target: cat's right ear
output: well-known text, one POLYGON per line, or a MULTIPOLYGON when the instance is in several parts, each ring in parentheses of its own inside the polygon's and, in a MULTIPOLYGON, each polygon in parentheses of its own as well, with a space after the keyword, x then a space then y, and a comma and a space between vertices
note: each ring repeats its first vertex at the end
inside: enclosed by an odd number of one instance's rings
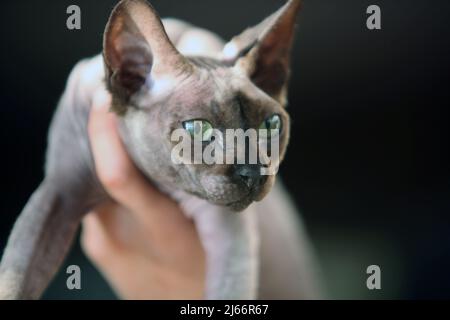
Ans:
POLYGON ((166 76, 175 75, 185 72, 190 66, 186 60, 176 49, 167 36, 160 18, 151 5, 146 0, 121 0, 112 12, 104 33, 103 54, 106 67, 107 86, 110 91, 124 102, 128 102, 131 96, 137 92, 144 86, 152 87, 157 79, 166 76))

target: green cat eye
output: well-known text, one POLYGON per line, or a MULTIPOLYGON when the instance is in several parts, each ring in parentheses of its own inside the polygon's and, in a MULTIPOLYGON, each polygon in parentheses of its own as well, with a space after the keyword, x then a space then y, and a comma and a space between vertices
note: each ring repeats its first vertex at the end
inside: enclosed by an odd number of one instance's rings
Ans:
POLYGON ((189 120, 191 121, 187 121, 183 122, 183 126, 186 131, 194 138, 200 135, 202 142, 210 142, 213 134, 213 129, 212 124, 205 120, 189 120))
POLYGON ((281 119, 279 115, 273 115, 268 118, 260 125, 259 129, 263 129, 267 130, 267 137, 271 137, 273 133, 272 134, 272 130, 277 130, 277 134, 276 132, 275 137, 281 131, 282 123, 281 119))

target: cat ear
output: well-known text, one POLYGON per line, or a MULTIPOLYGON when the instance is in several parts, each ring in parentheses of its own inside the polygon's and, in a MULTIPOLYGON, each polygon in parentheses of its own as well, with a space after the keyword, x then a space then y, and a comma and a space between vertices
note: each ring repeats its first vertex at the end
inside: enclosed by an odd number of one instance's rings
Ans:
POLYGON ((224 59, 243 69, 257 86, 282 104, 286 104, 287 94, 287 89, 290 73, 290 56, 294 38, 296 19, 301 6, 301 0, 289 0, 283 7, 256 26, 248 29, 238 36, 234 38, 224 47, 223 54, 224 59))
POLYGON ((127 100, 144 85, 151 86, 154 80, 160 76, 175 75, 184 72, 189 65, 185 58, 178 52, 167 36, 160 18, 154 9, 144 0, 121 0, 114 9, 111 15, 105 31, 103 45, 103 54, 106 65, 108 88, 121 98, 127 100))

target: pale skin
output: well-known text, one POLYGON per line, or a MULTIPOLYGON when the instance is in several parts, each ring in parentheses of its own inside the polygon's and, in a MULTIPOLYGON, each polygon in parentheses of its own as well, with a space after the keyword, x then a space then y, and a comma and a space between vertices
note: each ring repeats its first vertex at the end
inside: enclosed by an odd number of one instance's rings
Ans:
POLYGON ((114 201, 101 205, 87 215, 83 222, 82 245, 86 254, 101 272, 119 297, 124 299, 204 299, 205 273, 205 254, 193 223, 186 218, 177 204, 154 188, 142 175, 129 158, 119 137, 116 124, 117 116, 109 111, 110 97, 106 92, 101 91, 95 96, 89 122, 89 133, 97 174, 101 182, 114 201))

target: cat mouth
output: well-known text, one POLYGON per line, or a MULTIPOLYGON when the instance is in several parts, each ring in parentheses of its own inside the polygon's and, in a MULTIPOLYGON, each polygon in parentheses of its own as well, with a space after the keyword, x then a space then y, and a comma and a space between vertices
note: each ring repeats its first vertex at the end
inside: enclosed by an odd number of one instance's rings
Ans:
POLYGON ((250 193, 249 193, 245 195, 241 198, 241 199, 230 202, 225 204, 226 207, 232 207, 240 204, 241 203, 245 202, 248 198, 249 200, 250 193))
POLYGON ((250 190, 244 194, 239 200, 235 200, 228 203, 224 206, 233 210, 234 211, 239 212, 244 210, 254 202, 259 200, 259 193, 254 190, 250 190))
POLYGON ((265 183, 263 183, 255 186, 251 188, 247 188, 247 189, 239 199, 231 201, 225 204, 226 207, 234 208, 238 208, 240 209, 236 211, 241 211, 246 208, 252 203, 256 201, 260 201, 265 197, 266 193, 264 191, 263 193, 265 183))
POLYGON ((202 187, 202 192, 199 196, 213 204, 227 208, 229 208, 234 211, 241 211, 245 209, 254 202, 262 200, 267 193, 267 178, 263 177, 256 179, 252 179, 248 178, 244 179, 230 179, 227 177, 208 175, 199 182, 202 187))
POLYGON ((235 212, 240 212, 244 210, 252 204, 253 202, 254 201, 249 198, 247 198, 239 201, 233 202, 225 206, 235 212))

